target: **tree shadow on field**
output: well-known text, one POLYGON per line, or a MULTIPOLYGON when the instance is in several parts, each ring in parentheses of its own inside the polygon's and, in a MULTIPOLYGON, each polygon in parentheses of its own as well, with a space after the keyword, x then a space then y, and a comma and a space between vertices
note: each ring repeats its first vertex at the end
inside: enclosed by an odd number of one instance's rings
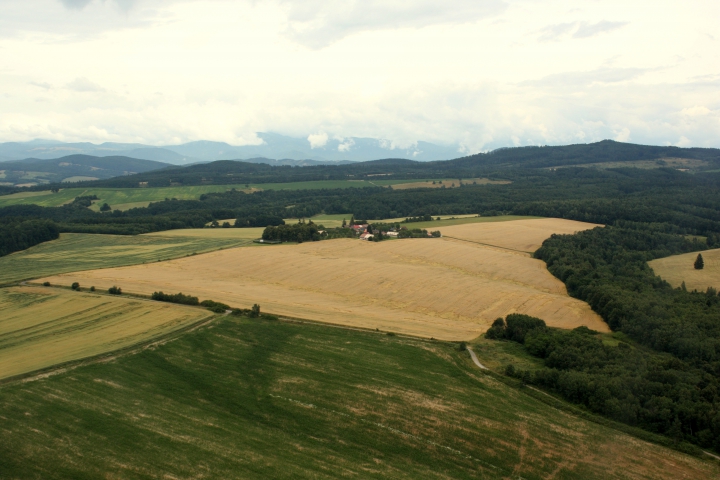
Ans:
POLYGON ((153 378, 148 378, 161 393, 176 402, 195 403, 198 399, 212 404, 219 410, 231 415, 254 416, 265 414, 264 409, 272 408, 271 404, 264 401, 278 373, 270 363, 272 356, 283 351, 289 340, 297 334, 296 329, 288 326, 267 321, 238 322, 229 320, 222 320, 210 327, 186 335, 181 345, 169 344, 171 351, 161 348, 154 352, 147 351, 145 361, 153 378), (230 341, 219 337, 235 337, 238 342, 230 341))

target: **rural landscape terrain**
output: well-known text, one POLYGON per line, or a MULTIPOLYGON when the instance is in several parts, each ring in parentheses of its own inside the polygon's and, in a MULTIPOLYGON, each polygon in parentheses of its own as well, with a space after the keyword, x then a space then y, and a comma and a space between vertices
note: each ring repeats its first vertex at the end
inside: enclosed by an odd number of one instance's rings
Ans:
MULTIPOLYGON (((606 141, 582 145, 504 149, 445 161, 421 162, 398 159, 299 166, 227 160, 176 166, 114 156, 112 173, 85 174, 77 157, 27 161, 38 172, 42 162, 75 165, 77 179, 46 167, 44 176, 20 175, 0 186, 0 478, 412 478, 635 479, 720 478, 720 151, 715 149, 656 147, 606 141)), ((93 172, 101 172, 97 157, 84 156, 93 172)))

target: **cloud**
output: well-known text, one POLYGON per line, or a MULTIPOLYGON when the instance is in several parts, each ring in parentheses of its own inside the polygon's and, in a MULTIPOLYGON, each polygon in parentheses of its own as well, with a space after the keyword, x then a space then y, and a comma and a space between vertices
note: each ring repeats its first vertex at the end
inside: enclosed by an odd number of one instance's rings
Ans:
POLYGON ((338 146, 338 151, 342 152, 346 152, 350 150, 351 148, 355 143, 353 139, 351 138, 350 138, 343 141, 338 146))
POLYGON ((87 6, 93 0, 59 0, 66 8, 76 10, 81 10, 87 6))
POLYGON ((603 20, 596 23, 580 22, 580 21, 557 24, 548 26, 540 30, 541 35, 537 39, 542 42, 555 41, 569 37, 575 39, 580 39, 589 38, 603 33, 607 33, 621 28, 629 23, 627 22, 615 22, 603 20))
POLYGON ((583 21, 579 26, 577 30, 573 35, 573 38, 587 38, 615 30, 627 25, 627 22, 613 22, 604 20, 591 25, 583 21))
POLYGON ((28 84, 47 90, 49 90, 53 88, 52 85, 46 82, 36 82, 32 81, 28 84))
POLYGON ((79 77, 74 80, 66 85, 66 88, 78 92, 102 92, 106 90, 95 83, 84 77, 79 77))
POLYGON ((504 0, 456 0, 451 5, 435 0, 368 0, 361 2, 354 0, 337 0, 330 2, 323 0, 279 0, 287 12, 288 23, 286 35, 295 41, 311 48, 323 48, 349 35, 365 31, 406 28, 420 28, 432 25, 466 23, 498 15, 504 12, 508 6, 504 0))
POLYGON ((587 86, 595 83, 608 84, 623 82, 632 80, 652 70, 632 67, 624 68, 614 68, 604 67, 595 70, 583 72, 567 72, 549 75, 538 80, 531 80, 519 83, 523 86, 542 86, 559 87, 563 88, 571 86, 587 86))
POLYGON ((307 137, 308 142, 309 142, 312 149, 324 147, 327 143, 329 138, 327 134, 323 132, 316 134, 312 134, 307 137))

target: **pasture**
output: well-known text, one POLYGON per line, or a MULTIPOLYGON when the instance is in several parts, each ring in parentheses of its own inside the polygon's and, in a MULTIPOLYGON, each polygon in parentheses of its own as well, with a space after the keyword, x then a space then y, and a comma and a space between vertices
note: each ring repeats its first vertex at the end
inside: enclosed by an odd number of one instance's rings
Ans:
POLYGON ((248 232, 243 233, 241 229, 230 229, 236 231, 237 235, 224 238, 213 233, 215 229, 186 230, 190 236, 173 236, 173 231, 161 232, 167 235, 146 235, 130 236, 62 233, 58 240, 43 243, 23 251, 0 257, 0 285, 38 277, 74 271, 132 265, 171 259, 220 249, 252 244, 250 239, 244 237, 248 232), (193 232, 207 232, 207 234, 192 236, 193 232))
POLYGON ((240 320, 224 317, 172 341, 110 362, 87 365, 29 383, 6 384, 0 391, 3 433, 0 437, 0 463, 5 478, 132 478, 439 478, 525 478, 642 479, 717 478, 720 472, 717 464, 672 451, 563 412, 481 373, 466 354, 447 344, 374 333, 280 322, 240 320))
POLYGON ((479 232, 488 229, 492 232, 487 238, 501 248, 451 238, 394 240, 377 243, 346 239, 290 245, 231 249, 159 263, 151 263, 129 267, 70 273, 41 280, 70 285, 74 281, 106 288, 116 284, 128 292, 148 295, 157 290, 190 294, 244 308, 258 302, 265 311, 280 315, 450 340, 471 339, 484 332, 497 317, 516 312, 542 317, 550 326, 572 328, 583 325, 595 330, 608 331, 608 326, 585 303, 568 296, 564 284, 549 273, 542 261, 531 258, 529 254, 506 249, 525 245, 533 239, 515 237, 518 233, 539 235, 544 225, 546 238, 554 231, 589 229, 592 224, 549 219, 467 225, 446 228, 464 228, 460 233, 473 238, 484 238, 479 232), (532 227, 517 228, 511 224, 533 222, 532 227), (502 237, 497 227, 504 225, 510 233, 502 237))
POLYGON ((183 307, 178 305, 44 287, 14 287, 0 289, 0 309, 2 316, 0 323, 0 379, 30 372, 66 362, 80 359, 116 350, 155 338, 210 317, 211 313, 203 309, 183 307))
POLYGON ((650 261, 649 266, 654 270, 655 274, 659 276, 675 287, 680 287, 683 281, 684 281, 688 290, 706 291, 708 287, 712 287, 716 289, 720 289, 720 249, 713 249, 701 252, 704 260, 704 268, 700 270, 695 270, 693 266, 699 252, 694 252, 657 259, 650 261))

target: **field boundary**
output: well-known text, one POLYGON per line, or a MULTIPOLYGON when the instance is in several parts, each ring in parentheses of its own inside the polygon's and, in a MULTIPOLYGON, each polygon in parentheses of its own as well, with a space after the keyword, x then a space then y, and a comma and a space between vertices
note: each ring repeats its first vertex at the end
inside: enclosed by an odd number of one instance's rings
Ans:
MULTIPOLYGON (((0 379, 0 387, 5 385, 28 382, 42 379, 52 375, 59 374, 78 367, 110 361, 118 357, 135 353, 138 351, 173 340, 177 337, 201 327, 212 322, 223 315, 214 314, 207 317, 164 334, 159 335, 119 349, 64 362, 28 372, 0 379)), ((151 300, 141 297, 132 297, 138 299, 151 300)))
POLYGON ((471 240, 464 239, 445 235, 442 236, 442 238, 445 238, 465 242, 466 242, 493 248, 520 253, 532 258, 533 254, 532 252, 522 251, 524 250, 518 250, 507 247, 503 247, 491 244, 483 243, 471 240))

